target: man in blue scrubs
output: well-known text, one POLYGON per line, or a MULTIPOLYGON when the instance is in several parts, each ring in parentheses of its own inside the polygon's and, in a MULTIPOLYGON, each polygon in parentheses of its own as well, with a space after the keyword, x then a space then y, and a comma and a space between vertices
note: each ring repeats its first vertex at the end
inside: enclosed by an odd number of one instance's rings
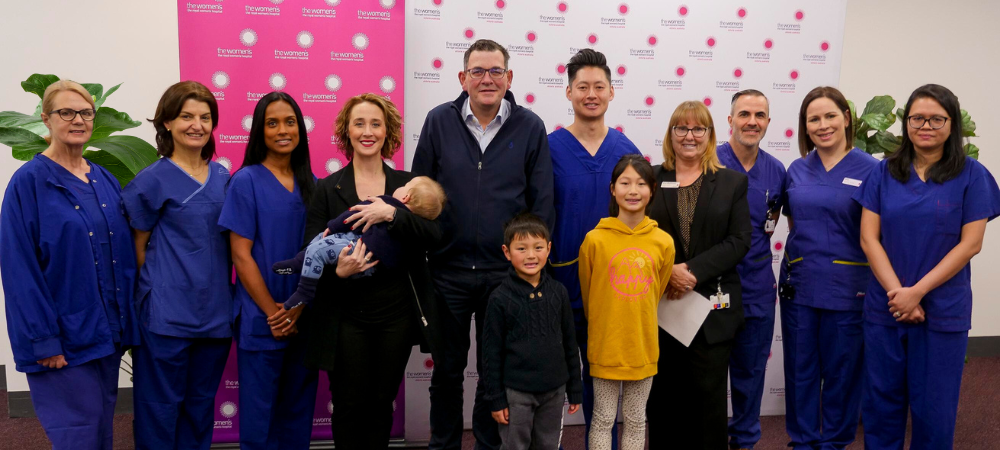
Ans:
POLYGON ((737 267, 742 283, 745 326, 736 336, 730 363, 730 380, 733 415, 729 425, 730 447, 734 449, 752 449, 761 437, 760 412, 766 366, 770 352, 775 318, 776 282, 773 271, 770 239, 779 215, 785 175, 784 164, 758 147, 770 123, 768 99, 759 90, 747 89, 734 94, 728 119, 732 134, 728 142, 719 146, 716 151, 720 161, 725 167, 747 175, 749 182, 747 197, 750 209, 752 230, 751 249, 737 267))
MULTIPOLYGON (((568 290, 576 324, 576 335, 583 364, 584 393, 583 408, 588 434, 593 410, 593 386, 586 357, 587 347, 587 324, 583 311, 577 262, 580 247, 586 234, 596 226, 600 219, 608 216, 612 170, 623 155, 640 153, 634 144, 620 132, 605 125, 605 114, 615 93, 610 81, 611 73, 604 55, 591 49, 583 49, 567 63, 568 83, 566 95, 574 110, 574 122, 567 127, 550 133, 548 139, 554 173, 553 179, 555 198, 556 222, 552 237, 554 243, 550 259, 553 274, 568 290)), ((612 440, 612 448, 616 447, 616 440, 612 440)))

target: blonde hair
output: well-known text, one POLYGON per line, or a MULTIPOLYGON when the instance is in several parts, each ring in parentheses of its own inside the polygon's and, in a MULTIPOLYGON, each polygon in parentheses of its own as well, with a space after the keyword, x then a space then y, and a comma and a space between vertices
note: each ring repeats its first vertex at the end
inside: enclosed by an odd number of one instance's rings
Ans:
MULTIPOLYGON (((42 99, 42 113, 50 114, 54 107, 54 102, 56 94, 66 91, 73 92, 78 94, 89 103, 92 109, 97 109, 93 98, 89 92, 80 84, 71 80, 59 80, 49 85, 44 91, 42 99)), ((51 144, 51 136, 44 136, 46 142, 51 144)))
POLYGON ((384 126, 387 133, 380 153, 382 158, 390 159, 402 144, 402 117, 393 103, 384 97, 371 93, 365 93, 350 98, 345 104, 336 118, 334 126, 334 134, 338 140, 338 146, 344 153, 348 160, 353 159, 354 150, 351 145, 348 130, 351 112, 355 106, 365 102, 373 104, 381 110, 384 116, 384 126))
POLYGON ((690 118, 699 124, 708 128, 707 141, 707 147, 703 155, 701 163, 703 173, 715 172, 723 167, 717 157, 716 148, 717 137, 711 113, 703 103, 698 101, 684 101, 676 108, 669 121, 667 130, 662 143, 664 160, 662 166, 667 170, 675 170, 675 152, 672 145, 672 129, 682 120, 690 118))
POLYGON ((446 195, 440 184, 428 177, 424 176, 413 177, 414 184, 409 193, 410 198, 407 204, 408 208, 415 214, 429 220, 434 220, 439 216, 443 209, 446 199, 446 195))

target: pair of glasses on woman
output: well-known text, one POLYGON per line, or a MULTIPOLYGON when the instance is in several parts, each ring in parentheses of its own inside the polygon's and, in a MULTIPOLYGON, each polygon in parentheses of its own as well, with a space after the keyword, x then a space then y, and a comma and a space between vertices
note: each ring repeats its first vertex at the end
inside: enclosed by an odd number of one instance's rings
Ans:
POLYGON ((481 79, 488 73, 492 79, 500 79, 506 74, 508 70, 503 68, 495 67, 490 69, 486 69, 477 67, 466 70, 466 72, 474 79, 481 79))
POLYGON ((906 117, 910 128, 918 129, 922 128, 925 124, 929 123, 932 130, 942 129, 946 124, 949 118, 940 116, 933 116, 929 118, 914 115, 906 117))
POLYGON ((699 127, 691 128, 675 126, 671 128, 675 136, 681 138, 685 137, 690 132, 695 138, 699 138, 704 137, 709 128, 703 127, 699 127))
POLYGON ((50 115, 57 114, 62 119, 66 121, 73 121, 78 114, 85 121, 93 121, 96 116, 96 111, 92 109, 75 110, 67 108, 56 110, 48 112, 50 115))

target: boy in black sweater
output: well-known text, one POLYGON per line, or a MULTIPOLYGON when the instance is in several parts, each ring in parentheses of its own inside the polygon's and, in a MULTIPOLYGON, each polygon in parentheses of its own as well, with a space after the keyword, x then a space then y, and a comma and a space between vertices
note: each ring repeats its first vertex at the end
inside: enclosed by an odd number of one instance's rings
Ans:
POLYGON ((544 222, 532 214, 519 214, 505 226, 503 252, 512 265, 507 278, 491 294, 486 311, 482 346, 486 396, 494 418, 498 424, 504 449, 558 448, 561 434, 564 399, 569 396, 569 414, 575 413, 582 402, 582 384, 579 351, 575 338, 574 320, 566 288, 543 272, 551 246, 548 229, 544 222))

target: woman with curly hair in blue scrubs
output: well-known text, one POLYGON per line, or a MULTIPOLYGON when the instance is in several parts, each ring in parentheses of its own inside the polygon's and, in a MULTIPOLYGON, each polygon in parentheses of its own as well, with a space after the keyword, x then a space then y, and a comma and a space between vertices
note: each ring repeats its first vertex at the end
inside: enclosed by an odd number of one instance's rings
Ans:
POLYGON ((971 258, 981 251, 987 222, 1000 214, 1000 190, 993 176, 980 162, 966 156, 962 144, 962 117, 957 97, 944 86, 929 84, 915 90, 907 102, 902 119, 904 130, 900 149, 891 154, 874 169, 853 197, 864 207, 861 225, 861 242, 875 276, 868 285, 864 305, 865 380, 863 409, 866 450, 903 449, 908 412, 912 418, 912 449, 951 449, 953 445, 958 401, 972 312, 971 258))

